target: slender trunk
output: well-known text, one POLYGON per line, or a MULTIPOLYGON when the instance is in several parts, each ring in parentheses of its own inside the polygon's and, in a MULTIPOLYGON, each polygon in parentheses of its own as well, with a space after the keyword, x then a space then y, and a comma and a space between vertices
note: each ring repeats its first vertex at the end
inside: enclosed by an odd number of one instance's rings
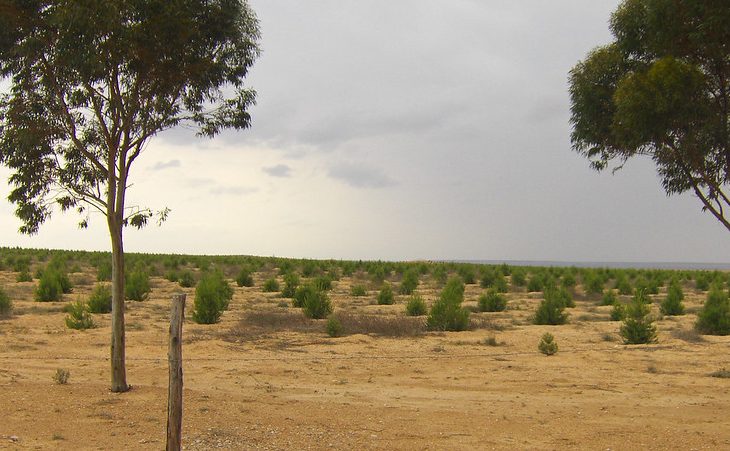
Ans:
POLYGON ((114 215, 110 215, 108 222, 112 245, 112 302, 111 325, 112 329, 111 340, 111 392, 124 392, 130 390, 126 378, 125 351, 125 325, 124 314, 125 310, 124 275, 124 255, 122 237, 122 224, 114 215))

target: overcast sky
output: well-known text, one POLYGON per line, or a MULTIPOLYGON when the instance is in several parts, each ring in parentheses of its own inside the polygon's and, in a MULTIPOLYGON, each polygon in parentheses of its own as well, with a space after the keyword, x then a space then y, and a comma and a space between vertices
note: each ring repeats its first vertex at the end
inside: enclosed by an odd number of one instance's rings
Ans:
MULTIPOLYGON (((610 40, 607 22, 618 0, 437 0, 311 0, 251 0, 261 22, 263 52, 248 80, 258 92, 258 105, 252 110, 253 127, 245 132, 227 133, 213 140, 197 139, 187 131, 175 130, 156 137, 133 168, 129 204, 173 209, 164 226, 125 231, 127 251, 363 259, 445 259, 730 262, 730 233, 701 209, 699 201, 690 195, 666 197, 650 160, 633 160, 615 175, 594 172, 570 146, 568 71, 594 47, 610 40)), ((58 214, 33 237, 21 236, 11 203, 0 202, 0 245, 107 250, 110 244, 103 217, 93 217, 90 230, 77 230, 78 217, 58 214)), ((5 200, 10 189, 2 183, 0 195, 5 200)), ((0 177, 4 181, 10 173, 2 167, 0 177)))

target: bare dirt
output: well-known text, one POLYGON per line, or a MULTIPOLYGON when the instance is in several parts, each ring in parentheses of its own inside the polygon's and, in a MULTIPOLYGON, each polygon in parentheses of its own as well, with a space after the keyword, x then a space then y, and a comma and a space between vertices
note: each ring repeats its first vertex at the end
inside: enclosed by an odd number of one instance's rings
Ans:
MULTIPOLYGON (((711 372, 730 367, 730 337, 698 336, 691 328, 705 296, 685 290, 688 315, 660 318, 658 344, 623 346, 617 333, 620 323, 608 321, 609 307, 599 307, 595 301, 578 299, 567 326, 534 326, 529 320, 541 297, 539 293, 510 293, 507 312, 472 314, 485 328, 462 332, 393 337, 359 334, 330 339, 325 332, 324 321, 273 326, 266 320, 247 317, 249 313, 295 313, 274 293, 264 293, 258 288, 236 288, 231 307, 217 325, 197 325, 190 320, 194 289, 183 289, 189 294, 184 329, 184 447, 191 450, 228 449, 466 450, 471 449, 730 449, 730 379, 709 376, 711 372), (548 330, 555 336, 560 352, 548 358, 537 351, 538 340, 548 330), (486 344, 494 336, 498 346, 486 344)), ((71 275, 76 289, 60 303, 33 302, 34 283, 15 283, 16 273, 0 272, 0 283, 12 297, 16 313, 0 322, 0 449, 161 449, 165 446, 169 301, 178 285, 154 277, 152 297, 146 302, 127 302, 127 371, 132 390, 121 395, 109 392, 109 315, 93 315, 99 327, 81 332, 65 328, 62 307, 68 301, 87 298, 95 280, 90 272, 71 275), (59 368, 71 372, 67 385, 57 384, 53 378, 59 368)), ((343 278, 330 293, 336 309, 356 314, 403 315, 406 297, 397 296, 396 306, 374 306, 375 290, 362 299, 349 296, 350 278, 343 278)), ((469 284, 466 303, 472 305, 482 289, 469 284)), ((428 284, 419 289, 430 303, 438 292, 428 284)))

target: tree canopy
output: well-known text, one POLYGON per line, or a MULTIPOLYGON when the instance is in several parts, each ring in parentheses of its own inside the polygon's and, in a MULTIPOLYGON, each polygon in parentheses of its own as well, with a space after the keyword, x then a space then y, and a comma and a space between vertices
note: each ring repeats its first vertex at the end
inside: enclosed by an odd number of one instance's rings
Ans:
MULTIPOLYGON (((244 86, 244 79, 259 52, 259 22, 244 0, 5 0, 0 3, 0 77, 10 80, 10 91, 0 94, 0 163, 12 169, 10 201, 17 205, 16 214, 22 221, 20 232, 34 234, 57 206, 62 210, 75 209, 84 216, 80 225, 85 228, 89 211, 99 211, 106 219, 112 243, 112 391, 127 391, 124 357, 124 259, 122 234, 123 226, 143 227, 154 214, 152 210, 124 206, 131 168, 151 137, 162 131, 182 124, 196 128, 200 135, 212 137, 225 128, 243 129, 250 126, 249 108, 255 101, 255 92, 244 86)), ((168 214, 166 209, 159 212, 161 220, 168 214)))
POLYGON ((730 199, 726 192, 730 177, 730 25, 730 3, 725 0, 625 0, 612 15, 610 29, 615 39, 612 43, 595 49, 570 71, 572 143, 575 150, 589 159, 596 170, 603 170, 615 163, 614 170, 620 168, 631 157, 643 155, 653 158, 667 195, 692 191, 701 201, 704 209, 710 212, 730 231, 730 224, 725 211, 730 205, 730 199))

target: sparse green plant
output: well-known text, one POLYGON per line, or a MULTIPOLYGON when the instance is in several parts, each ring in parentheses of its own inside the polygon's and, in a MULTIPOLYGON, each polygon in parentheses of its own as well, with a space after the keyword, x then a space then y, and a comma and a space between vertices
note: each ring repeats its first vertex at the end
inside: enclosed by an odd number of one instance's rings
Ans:
POLYGON ((68 305, 66 310, 67 314, 65 321, 66 326, 71 329, 84 330, 97 327, 87 308, 87 305, 79 300, 68 305))
POLYGON ((558 346, 554 339, 554 336, 551 334, 546 332, 546 333, 542 335, 540 342, 538 344, 538 348, 540 352, 547 356, 553 355, 558 352, 558 346))
POLYGON ((718 288, 714 288, 709 291, 702 310, 698 313, 698 317, 695 326, 700 333, 708 335, 730 335, 730 301, 727 292, 718 288))
POLYGON ((456 277, 449 280, 440 295, 440 297, 431 307, 427 320, 427 328, 430 330, 455 331, 462 331, 468 329, 470 312, 461 306, 464 295, 464 286, 460 278, 456 277))
POLYGON ((425 303, 422 297, 418 294, 414 293, 411 296, 406 305, 406 314, 409 316, 421 316, 427 314, 427 308, 425 303))
POLYGON ((87 304, 89 312, 99 314, 111 313, 112 308, 112 297, 111 286, 104 284, 97 284, 89 297, 87 304))
POLYGON ((174 269, 169 269, 171 270, 166 271, 164 277, 168 281, 173 283, 177 283, 180 279, 180 275, 178 271, 174 269))
POLYGON ((20 272, 19 272, 17 278, 16 276, 16 281, 20 283, 25 282, 30 282, 34 281, 32 276, 28 270, 24 270, 20 272))
POLYGON ((608 289, 604 291, 601 301, 601 305, 604 306, 608 306, 612 305, 616 302, 618 298, 615 291, 611 289, 608 289))
POLYGON ((244 266, 239 272, 236 278, 236 282, 239 287, 253 287, 254 281, 250 269, 244 266))
POLYGON ((392 287, 389 283, 385 282, 381 287, 377 297, 377 301, 379 305, 392 305, 394 302, 394 296, 393 292, 392 287))
POLYGON ((527 284, 527 292, 539 292, 543 290, 544 284, 544 279, 538 274, 533 274, 530 278, 527 284))
POLYGON ((730 370, 724 369, 726 368, 721 368, 721 369, 714 371, 709 374, 710 377, 721 378, 730 378, 730 370))
POLYGON ((313 289, 306 292, 303 301, 302 309, 305 316, 315 319, 321 319, 325 318, 332 313, 332 305, 326 292, 318 290, 314 286, 313 289))
POLYGON ((323 291, 328 291, 332 289, 332 285, 333 279, 328 275, 322 275, 324 276, 319 276, 314 279, 312 283, 318 290, 323 291))
POLYGON ((620 295, 628 295, 632 294, 633 290, 632 286, 628 279, 625 275, 617 276, 615 287, 618 291, 620 295))
POLYGON ((660 310, 663 315, 671 316, 684 314, 684 307, 683 303, 684 295, 681 287, 677 281, 673 281, 669 286, 666 298, 660 303, 660 310))
POLYGON ((480 295, 478 302, 479 310, 483 312, 500 312, 505 310, 507 305, 507 299, 505 295, 499 293, 493 289, 489 289, 487 293, 480 295))
POLYGON ((70 371, 66 369, 64 369, 58 368, 54 374, 52 378, 55 383, 59 385, 66 385, 68 382, 70 378, 70 371))
POLYGON ((657 341, 657 335, 656 328, 650 315, 650 306, 646 300, 646 296, 643 291, 637 290, 632 302, 627 305, 625 311, 625 316, 619 332, 622 337, 625 344, 642 344, 653 343, 657 341))
POLYGON ((55 271, 44 271, 39 280, 38 286, 35 292, 35 300, 41 302, 45 302, 60 301, 63 294, 63 290, 62 283, 55 271))
POLYGON ((285 298, 293 298, 299 285, 300 281, 298 276, 294 273, 287 273, 283 276, 284 286, 281 292, 281 296, 285 298))
POLYGON ((9 296, 0 285, 0 318, 8 317, 12 313, 13 305, 12 301, 11 301, 9 296))
POLYGON ((517 268, 512 271, 511 278, 511 283, 513 287, 523 287, 526 283, 526 274, 524 270, 520 268, 517 268))
POLYGON ((330 315, 327 320, 326 327, 327 334, 331 337, 340 337, 343 333, 343 327, 341 321, 334 315, 330 315))
POLYGON ((178 282, 181 287, 186 288, 192 287, 196 285, 196 281, 193 272, 189 270, 185 270, 179 275, 178 282))
POLYGON ((626 313, 626 309, 624 305, 617 298, 612 305, 612 309, 610 313, 610 317, 611 321, 622 321, 625 317, 626 313))
POLYGON ((194 321, 201 324, 213 324, 219 321, 222 314, 228 307, 229 303, 233 296, 233 290, 225 279, 223 273, 219 271, 211 271, 203 274, 196 287, 195 294, 193 317, 194 321))
POLYGON ((279 291, 280 286, 276 278, 271 277, 273 278, 266 279, 263 284, 262 289, 265 292, 275 292, 279 291))
POLYGON ((544 298, 538 307, 533 320, 534 324, 541 325, 557 325, 564 324, 567 320, 567 313, 564 312, 565 306, 565 299, 561 296, 551 294, 558 291, 554 290, 546 290, 544 298))
POLYGON ((138 268, 125 276, 125 298, 129 300, 138 301, 145 301, 148 297, 151 291, 149 275, 143 268, 138 268))
POLYGON ((404 274, 399 287, 399 293, 403 295, 408 295, 412 294, 414 290, 418 287, 419 282, 418 273, 415 268, 410 270, 407 270, 404 274))
POLYGON ((104 281, 111 281, 112 277, 112 266, 111 257, 109 257, 99 261, 96 267, 97 273, 97 281, 101 282, 104 281))
POLYGON ((492 267, 485 267, 482 271, 480 282, 480 286, 485 289, 492 288, 499 275, 497 273, 492 267))
POLYGON ((366 287, 360 284, 356 284, 351 287, 350 292, 351 296, 358 297, 367 296, 367 292, 366 287))

